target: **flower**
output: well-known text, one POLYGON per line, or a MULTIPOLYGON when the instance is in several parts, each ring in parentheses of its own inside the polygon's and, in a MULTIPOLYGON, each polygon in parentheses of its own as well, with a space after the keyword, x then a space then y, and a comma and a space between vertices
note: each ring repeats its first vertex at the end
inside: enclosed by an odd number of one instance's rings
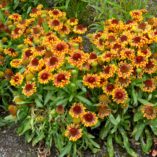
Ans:
POLYGON ((79 34, 84 34, 87 30, 87 28, 85 26, 81 25, 76 25, 76 27, 75 25, 73 29, 74 33, 79 34))
POLYGON ((63 114, 64 112, 64 108, 62 104, 58 105, 56 108, 56 112, 59 114, 63 114))
POLYGON ((100 119, 104 119, 106 117, 110 115, 111 111, 111 110, 108 106, 107 104, 101 103, 100 103, 98 107, 98 116, 100 119))
POLYGON ((60 87, 63 88, 65 86, 70 83, 70 79, 71 75, 70 72, 66 71, 60 71, 60 72, 54 75, 53 78, 53 82, 56 87, 60 87))
POLYGON ((137 55, 134 59, 132 64, 136 67, 139 68, 145 67, 147 62, 146 61, 145 57, 140 55, 138 57, 137 55))
POLYGON ((38 79, 39 83, 44 84, 50 83, 48 82, 52 79, 52 75, 51 72, 50 72, 46 70, 43 70, 39 72, 38 75, 38 79))
POLYGON ((61 57, 58 57, 54 55, 53 56, 45 58, 44 60, 46 65, 46 69, 50 70, 51 72, 57 69, 63 65, 64 63, 64 58, 60 56, 61 57))
POLYGON ((44 63, 43 59, 33 58, 32 58, 28 66, 28 69, 31 71, 37 71, 41 70, 44 65, 44 63))
POLYGON ((108 82, 105 86, 102 87, 104 93, 108 95, 112 94, 113 89, 114 91, 115 85, 113 84, 108 82))
POLYGON ((142 90, 146 92, 153 92, 156 88, 156 87, 155 83, 153 79, 148 79, 143 82, 142 90))
POLYGON ((4 54, 8 55, 12 57, 17 57, 18 55, 18 53, 12 48, 6 48, 8 49, 4 49, 4 54))
POLYGON ((145 73, 151 74, 157 72, 157 61, 154 59, 150 59, 146 64, 145 68, 144 69, 145 73))
POLYGON ((110 99, 109 99, 108 95, 104 94, 100 94, 102 95, 99 95, 99 102, 104 104, 105 103, 106 104, 110 103, 110 99))
POLYGON ((82 122, 84 126, 89 127, 95 126, 97 124, 98 120, 98 119, 95 113, 88 111, 89 112, 84 112, 84 114, 82 114, 81 119, 82 122))
POLYGON ((70 26, 74 26, 78 24, 78 19, 74 18, 71 18, 67 20, 67 22, 70 26))
POLYGON ((10 81, 11 85, 16 86, 18 86, 22 84, 23 80, 23 78, 24 78, 22 74, 18 73, 16 73, 16 74, 12 76, 10 81))
POLYGON ((112 99, 118 104, 122 104, 126 102, 128 98, 128 96, 126 90, 120 87, 118 87, 114 89, 112 93, 112 99))
POLYGON ((143 19, 143 18, 141 10, 132 10, 134 11, 130 11, 130 14, 133 20, 140 21, 144 20, 143 19))
POLYGON ((28 97, 33 95, 36 91, 36 86, 34 82, 27 82, 23 87, 22 93, 26 96, 28 97))
POLYGON ((74 103, 71 107, 69 111, 70 116, 74 118, 80 118, 83 113, 85 112, 85 108, 83 104, 79 103, 74 103))
POLYGON ((89 87, 90 88, 94 88, 99 86, 100 79, 98 75, 96 74, 86 74, 88 75, 84 75, 83 79, 83 83, 84 85, 89 87))
POLYGON ((116 79, 116 83, 118 86, 127 87, 129 86, 127 85, 129 85, 131 81, 130 78, 119 77, 116 79))
POLYGON ((63 24, 60 20, 56 18, 57 19, 52 19, 52 22, 50 19, 49 23, 49 27, 53 30, 57 31, 61 29, 62 29, 63 25, 63 24))
POLYGON ((133 71, 133 67, 131 66, 132 65, 125 62, 120 62, 118 65, 118 76, 121 77, 126 78, 130 77, 133 71))
POLYGON ((84 51, 78 50, 80 51, 75 51, 71 54, 70 55, 70 56, 68 60, 68 61, 71 65, 75 66, 80 69, 81 69, 83 64, 86 62, 88 55, 83 52, 84 51))
POLYGON ((13 59, 10 63, 11 67, 16 68, 17 68, 21 65, 22 61, 21 59, 13 59))
POLYGON ((141 110, 143 114, 143 117, 147 118, 148 120, 152 120, 156 118, 157 116, 157 108, 150 104, 147 104, 143 106, 142 105, 141 110))
POLYGON ((65 132, 65 136, 69 138, 69 140, 74 142, 81 138, 82 136, 82 129, 79 128, 79 125, 74 124, 70 124, 69 126, 68 124, 66 131, 65 132))
POLYGON ((64 56, 64 54, 68 53, 69 48, 67 44, 63 41, 59 42, 57 42, 53 45, 52 49, 53 47, 53 51, 56 56, 64 56))

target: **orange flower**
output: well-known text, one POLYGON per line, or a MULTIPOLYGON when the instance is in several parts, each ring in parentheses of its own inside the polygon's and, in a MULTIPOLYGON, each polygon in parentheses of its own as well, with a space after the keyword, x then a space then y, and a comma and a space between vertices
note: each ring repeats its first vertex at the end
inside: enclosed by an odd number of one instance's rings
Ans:
POLYGON ((137 53, 139 56, 143 56, 147 58, 151 56, 151 54, 152 54, 150 49, 146 48, 142 48, 144 49, 140 49, 137 53))
POLYGON ((46 69, 50 70, 51 72, 57 69, 63 65, 64 63, 64 58, 62 57, 58 57, 54 55, 52 57, 46 58, 44 60, 46 65, 46 69))
POLYGON ((119 88, 115 88, 112 93, 112 97, 114 101, 118 104, 122 104, 126 102, 128 98, 128 96, 126 90, 122 88, 118 87, 119 88))
POLYGON ((12 86, 18 86, 22 84, 23 80, 23 78, 24 78, 22 74, 18 73, 16 73, 16 74, 12 76, 10 82, 12 86))
POLYGON ((32 58, 28 66, 28 70, 33 71, 37 71, 41 70, 44 65, 44 63, 43 59, 33 58, 32 58))
POLYGON ((11 18, 14 22, 18 22, 22 20, 22 19, 21 15, 17 13, 14 13, 10 15, 9 18, 10 20, 11 18))
POLYGON ((69 26, 74 26, 78 24, 78 19, 75 18, 71 18, 67 20, 67 24, 71 25, 69 26))
POLYGON ((126 49, 122 49, 122 51, 120 51, 121 60, 122 59, 125 60, 123 59, 131 60, 132 61, 135 57, 135 53, 133 49, 125 48, 126 49))
POLYGON ((52 75, 49 71, 45 70, 41 70, 43 71, 40 71, 38 75, 38 79, 39 83, 44 84, 50 83, 48 82, 52 79, 52 75))
POLYGON ((24 61, 28 60, 33 57, 33 53, 34 53, 32 49, 33 48, 27 48, 23 50, 22 53, 22 58, 24 61))
POLYGON ((117 69, 115 65, 114 64, 110 64, 108 65, 103 67, 102 75, 103 75, 105 79, 107 79, 114 76, 115 73, 117 69))
POLYGON ((157 72, 157 61, 154 59, 150 59, 146 65, 144 69, 145 72, 149 74, 151 74, 157 72))
POLYGON ((62 29, 63 25, 63 24, 60 20, 56 18, 57 19, 53 19, 52 22, 50 19, 49 23, 49 27, 53 30, 57 31, 61 29, 62 29))
POLYGON ((142 12, 139 10, 132 10, 134 11, 130 11, 130 14, 133 20, 140 21, 144 20, 143 19, 142 12))
POLYGON ((100 94, 102 95, 99 95, 99 102, 104 104, 105 102, 106 104, 110 103, 110 99, 109 99, 108 95, 104 94, 100 94))
POLYGON ((143 82, 142 90, 146 92, 153 92, 156 88, 156 87, 155 83, 153 79, 148 79, 143 82))
POLYGON ((138 48, 143 47, 143 45, 147 44, 148 41, 147 40, 144 36, 140 36, 136 35, 135 36, 134 35, 129 43, 131 46, 138 47, 138 48))
POLYGON ((59 114, 64 114, 64 106, 61 104, 56 107, 56 112, 59 114))
POLYGON ((86 62, 88 55, 83 52, 84 51, 79 50, 78 51, 74 51, 71 55, 70 53, 70 59, 69 57, 68 61, 71 65, 75 66, 80 69, 82 69, 82 65, 86 62))
POLYGON ((103 103, 100 103, 98 107, 98 116, 100 119, 104 119, 106 117, 110 115, 111 111, 112 110, 108 107, 109 106, 103 103))
POLYGON ((82 136, 82 129, 79 129, 79 125, 74 124, 70 124, 69 126, 68 124, 66 131, 65 132, 65 136, 69 138, 69 140, 74 142, 81 138, 82 136))
POLYGON ((87 30, 87 28, 85 26, 81 25, 76 25, 75 27, 74 25, 73 31, 74 33, 79 34, 84 34, 87 30))
POLYGON ((63 15, 61 11, 57 9, 53 9, 53 10, 48 11, 49 16, 57 19, 58 18, 63 16, 61 15, 63 15))
POLYGON ((108 82, 104 87, 103 85, 103 89, 102 87, 104 93, 109 94, 109 95, 112 94, 113 89, 114 91, 115 85, 113 84, 108 82))
POLYGON ((124 62, 120 62, 118 66, 118 76, 121 77, 125 78, 130 77, 133 71, 133 69, 132 65, 124 62))
POLYGON ((13 59, 10 63, 11 67, 15 68, 19 68, 17 67, 21 66, 22 60, 20 59, 13 59))
POLYGON ((27 82, 23 87, 22 93, 26 96, 28 97, 33 95, 36 91, 36 86, 34 82, 33 83, 29 82, 27 82))
POLYGON ((141 107, 141 112, 143 113, 143 117, 147 118, 148 120, 152 120, 156 118, 157 118, 157 108, 151 105, 151 104, 147 104, 141 107))
POLYGON ((56 87, 61 87, 62 88, 68 84, 70 83, 70 79, 71 75, 70 72, 66 71, 60 71, 59 73, 54 75, 53 78, 53 82, 56 87))
POLYGON ((63 25, 61 29, 57 31, 62 35, 68 35, 70 32, 70 30, 68 26, 67 25, 63 25))
POLYGON ((126 87, 128 87, 131 81, 130 78, 118 77, 116 80, 116 84, 119 86, 126 87))
POLYGON ((88 74, 84 76, 83 79, 83 83, 84 85, 89 87, 90 88, 94 88, 99 86, 100 79, 98 75, 96 74, 88 74))
POLYGON ((14 39, 20 38, 23 34, 25 29, 21 27, 16 27, 11 33, 11 37, 14 39))
POLYGON ((147 62, 145 61, 147 61, 144 56, 136 56, 134 60, 133 61, 133 65, 138 68, 140 68, 145 67, 147 62))
POLYGON ((71 107, 69 111, 70 116, 73 118, 80 118, 83 113, 85 112, 85 108, 83 104, 79 103, 74 103, 71 107))
POLYGON ((55 55, 59 56, 63 56, 67 53, 68 53, 69 48, 68 45, 69 44, 67 44, 63 41, 59 42, 58 42, 54 45, 53 45, 52 49, 53 47, 53 51, 55 55))
POLYGON ((87 111, 89 112, 84 112, 84 114, 82 114, 81 119, 82 122, 84 126, 89 127, 95 126, 97 124, 98 120, 98 119, 95 113, 91 112, 87 111))
POLYGON ((12 57, 17 57, 18 55, 18 53, 12 48, 6 48, 8 49, 4 49, 4 54, 8 55, 12 57))

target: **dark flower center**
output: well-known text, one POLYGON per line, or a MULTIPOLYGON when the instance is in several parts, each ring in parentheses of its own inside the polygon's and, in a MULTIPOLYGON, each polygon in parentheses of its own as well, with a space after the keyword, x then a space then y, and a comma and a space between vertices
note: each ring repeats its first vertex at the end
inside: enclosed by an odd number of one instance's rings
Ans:
POLYGON ((32 65, 35 66, 37 66, 39 64, 39 60, 36 58, 35 57, 32 61, 32 65))
POLYGON ((153 85, 153 84, 152 80, 148 80, 144 81, 145 86, 148 87, 152 87, 153 85))
POLYGON ((74 112, 77 114, 79 114, 83 111, 82 110, 80 106, 74 106, 73 111, 74 112))
POLYGON ((73 59, 77 61, 81 59, 81 54, 79 53, 75 53, 72 57, 73 59))
POLYGON ((94 83, 96 81, 95 77, 91 77, 93 76, 90 77, 86 80, 90 83, 94 83))
POLYGON ((53 57, 50 58, 49 63, 51 65, 55 65, 58 61, 58 59, 57 58, 53 56, 53 57))
POLYGON ((63 51, 64 49, 64 45, 60 43, 61 44, 57 44, 56 49, 59 51, 63 51))
POLYGON ((41 76, 42 80, 47 80, 49 76, 47 73, 43 73, 41 76))
POLYGON ((57 77, 57 81, 60 82, 63 80, 67 80, 66 79, 64 74, 59 74, 57 77))
POLYGON ((78 129, 76 128, 70 128, 69 133, 70 131, 70 136, 74 136, 73 137, 77 135, 78 135, 78 129))
POLYGON ((91 113, 87 113, 84 115, 84 119, 88 122, 92 122, 94 119, 93 115, 91 113))
POLYGON ((33 87, 32 84, 27 84, 25 87, 26 90, 28 91, 32 90, 33 87))
POLYGON ((59 26, 60 22, 57 20, 53 20, 52 22, 52 26, 59 26))

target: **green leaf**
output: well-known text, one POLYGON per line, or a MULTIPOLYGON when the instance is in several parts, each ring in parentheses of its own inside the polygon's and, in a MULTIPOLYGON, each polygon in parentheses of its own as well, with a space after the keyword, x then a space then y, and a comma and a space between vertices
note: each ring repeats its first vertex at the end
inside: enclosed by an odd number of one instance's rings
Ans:
POLYGON ((135 138, 136 141, 138 141, 143 132, 144 129, 146 125, 145 123, 140 123, 142 122, 138 123, 135 127, 133 131, 133 133, 132 133, 135 138))
POLYGON ((19 0, 14 0, 13 10, 14 8, 14 10, 18 7, 19 3, 19 0))
POLYGON ((109 135, 107 139, 107 149, 109 157, 114 157, 114 153, 113 140, 112 142, 113 138, 112 135, 109 135))
POLYGON ((39 132, 37 136, 33 139, 32 146, 34 146, 43 139, 44 139, 45 135, 43 131, 39 132))
POLYGON ((0 9, 0 20, 4 25, 5 21, 5 17, 2 11, 0 9))
POLYGON ((44 101, 44 105, 45 105, 51 100, 53 92, 52 91, 48 91, 45 97, 44 101))
POLYGON ((136 122, 144 118, 143 117, 143 116, 141 112, 139 111, 137 111, 134 115, 134 122, 136 122))
POLYGON ((72 146, 72 143, 70 141, 63 149, 63 150, 59 156, 60 157, 65 157, 65 155, 69 154, 72 146))
POLYGON ((76 96, 77 99, 81 101, 81 102, 86 104, 87 105, 92 106, 92 102, 91 102, 87 99, 85 97, 81 96, 77 95, 79 96, 76 96))
POLYGON ((42 24, 45 32, 47 33, 49 31, 49 27, 47 23, 45 22, 42 24))
POLYGON ((40 98, 37 98, 35 99, 36 107, 41 108, 43 107, 43 103, 40 103, 42 102, 38 99, 40 98))
POLYGON ((145 105, 146 104, 153 104, 148 101, 144 99, 138 98, 138 101, 141 103, 145 105))
POLYGON ((107 121, 104 127, 101 129, 100 134, 101 135, 99 135, 101 139, 104 139, 106 136, 107 138, 107 136, 110 131, 112 127, 112 123, 111 125, 110 121, 107 121))

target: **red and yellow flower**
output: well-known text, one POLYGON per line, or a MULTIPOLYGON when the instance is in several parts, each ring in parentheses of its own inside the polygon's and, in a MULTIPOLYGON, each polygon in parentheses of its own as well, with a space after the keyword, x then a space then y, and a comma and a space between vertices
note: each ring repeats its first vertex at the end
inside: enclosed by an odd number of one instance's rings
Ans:
POLYGON ((95 126, 97 124, 98 120, 98 119, 95 113, 88 111, 89 112, 84 112, 84 114, 82 114, 81 119, 82 122, 84 126, 89 127, 95 126))
POLYGON ((143 82, 142 90, 146 92, 152 92, 156 89, 156 85, 154 79, 148 79, 143 82))
POLYGON ((29 97, 33 95, 36 91, 36 87, 35 82, 27 82, 23 87, 22 93, 26 96, 29 97))
POLYGON ((10 82, 12 86, 18 86, 22 84, 24 78, 22 74, 18 73, 16 73, 16 74, 12 76, 10 82))
POLYGON ((59 72, 53 76, 53 82, 56 87, 61 87, 62 88, 70 83, 70 79, 71 75, 69 71, 61 71, 59 72))
POLYGON ((39 83, 44 84, 50 83, 49 82, 51 79, 52 81, 52 73, 47 70, 43 70, 39 72, 38 75, 38 79, 39 83))
POLYGON ((79 125, 74 124, 70 124, 69 126, 68 124, 66 131, 65 132, 65 136, 69 138, 69 140, 74 142, 81 138, 82 136, 82 129, 79 128, 79 125))

